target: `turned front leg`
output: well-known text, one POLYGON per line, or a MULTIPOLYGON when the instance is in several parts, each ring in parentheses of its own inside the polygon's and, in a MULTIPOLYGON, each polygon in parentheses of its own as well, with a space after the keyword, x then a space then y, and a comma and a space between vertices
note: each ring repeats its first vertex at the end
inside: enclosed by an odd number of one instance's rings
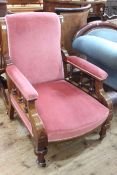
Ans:
POLYGON ((35 153, 37 156, 37 162, 41 167, 45 167, 46 166, 46 162, 45 158, 44 158, 47 153, 47 148, 45 148, 47 147, 43 148, 37 151, 36 149, 35 153))

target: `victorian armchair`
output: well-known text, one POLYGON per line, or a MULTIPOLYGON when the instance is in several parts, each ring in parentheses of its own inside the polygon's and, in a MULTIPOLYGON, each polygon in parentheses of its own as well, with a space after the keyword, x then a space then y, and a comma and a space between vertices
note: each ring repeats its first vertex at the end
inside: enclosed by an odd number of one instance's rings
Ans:
POLYGON ((9 99, 10 99, 9 106, 9 111, 8 113, 11 119, 13 119, 14 109, 15 109, 26 127, 27 127, 33 139, 35 153, 38 159, 38 163, 42 166, 46 165, 44 157, 47 152, 47 147, 49 142, 61 141, 79 137, 88 133, 100 126, 100 140, 105 136, 107 127, 108 127, 112 116, 112 107, 111 102, 104 98, 105 94, 103 90, 103 80, 107 78, 107 73, 86 61, 74 56, 69 56, 63 52, 63 62, 62 59, 60 45, 60 34, 61 34, 59 17, 54 13, 43 12, 37 13, 31 12, 33 13, 26 13, 7 15, 6 20, 8 35, 9 59, 7 63, 6 71, 8 79, 9 99), (83 72, 91 76, 94 80, 96 96, 92 97, 84 91, 65 80, 64 75, 63 63, 69 64, 80 69, 83 72))

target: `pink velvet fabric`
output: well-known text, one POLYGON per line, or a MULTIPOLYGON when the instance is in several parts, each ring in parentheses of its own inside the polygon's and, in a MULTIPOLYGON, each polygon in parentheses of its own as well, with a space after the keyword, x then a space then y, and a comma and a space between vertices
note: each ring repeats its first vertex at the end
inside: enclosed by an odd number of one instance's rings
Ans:
POLYGON ((61 29, 59 17, 55 13, 43 12, 38 13, 34 12, 29 12, 27 13, 23 13, 8 15, 6 17, 6 21, 8 34, 8 38, 9 54, 13 61, 13 62, 26 77, 32 84, 49 81, 63 79, 64 75, 63 70, 62 60, 60 46, 60 38, 61 33, 60 29, 61 29))
POLYGON ((87 73, 93 77, 95 77, 95 78, 100 80, 104 80, 106 79, 108 75, 105 71, 98 67, 88 62, 88 61, 78 57, 74 56, 70 56, 66 58, 66 61, 78 68, 86 73, 87 73))
POLYGON ((24 76, 17 68, 15 65, 9 65, 8 67, 7 65, 6 71, 11 80, 15 83, 16 86, 21 92, 27 101, 28 100, 33 100, 38 98, 38 94, 36 90, 34 88, 30 83, 24 76))
POLYGON ((36 107, 39 114, 42 120, 47 131, 48 136, 48 140, 51 141, 66 140, 66 139, 75 137, 80 136, 92 130, 101 124, 105 121, 109 113, 109 110, 95 99, 76 87, 67 82, 63 80, 59 81, 56 81, 44 83, 39 84, 35 85, 35 87, 39 94, 39 98, 36 102, 36 107))

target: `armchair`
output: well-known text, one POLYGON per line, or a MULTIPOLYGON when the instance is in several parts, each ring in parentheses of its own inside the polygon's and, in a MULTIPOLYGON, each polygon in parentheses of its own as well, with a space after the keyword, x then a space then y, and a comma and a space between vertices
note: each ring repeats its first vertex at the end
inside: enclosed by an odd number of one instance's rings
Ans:
POLYGON ((47 153, 47 147, 49 142, 62 141, 82 136, 94 130, 98 127, 100 128, 100 139, 103 139, 106 134, 106 129, 109 127, 112 116, 112 103, 106 96, 103 89, 103 80, 107 78, 107 73, 94 65, 75 56, 68 56, 64 49, 62 52, 63 60, 62 59, 60 45, 60 32, 61 34, 59 17, 55 13, 43 12, 37 13, 31 12, 33 13, 26 13, 7 15, 6 17, 6 21, 8 36, 9 60, 6 69, 8 82, 9 98, 9 117, 13 119, 14 110, 16 110, 20 118, 28 129, 33 139, 35 153, 39 164, 44 167, 46 163, 44 158, 47 153), (83 72, 92 77, 95 88, 95 98, 72 84, 64 78, 64 70, 63 63, 72 65, 78 68, 83 72))
POLYGON ((74 49, 77 53, 80 53, 86 56, 88 61, 98 66, 107 72, 109 76, 107 78, 103 83, 111 89, 117 91, 117 79, 116 75, 117 67, 116 61, 117 63, 117 26, 111 23, 112 22, 106 22, 98 21, 96 22, 92 22, 88 24, 79 31, 77 33, 75 37, 72 45, 74 49))

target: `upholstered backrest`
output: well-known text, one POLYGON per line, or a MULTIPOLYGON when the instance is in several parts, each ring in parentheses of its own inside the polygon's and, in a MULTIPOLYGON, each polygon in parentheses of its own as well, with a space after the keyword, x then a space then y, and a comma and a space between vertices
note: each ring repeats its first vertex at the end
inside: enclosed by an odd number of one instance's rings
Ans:
POLYGON ((63 69, 61 53, 60 46, 60 23, 59 18, 56 14, 47 12, 39 12, 41 13, 35 12, 27 12, 29 13, 24 13, 9 15, 6 16, 6 20, 8 33, 8 38, 9 54, 13 61, 13 62, 19 69, 29 80, 32 84, 34 84, 42 82, 51 81, 61 79, 63 79, 63 69))

